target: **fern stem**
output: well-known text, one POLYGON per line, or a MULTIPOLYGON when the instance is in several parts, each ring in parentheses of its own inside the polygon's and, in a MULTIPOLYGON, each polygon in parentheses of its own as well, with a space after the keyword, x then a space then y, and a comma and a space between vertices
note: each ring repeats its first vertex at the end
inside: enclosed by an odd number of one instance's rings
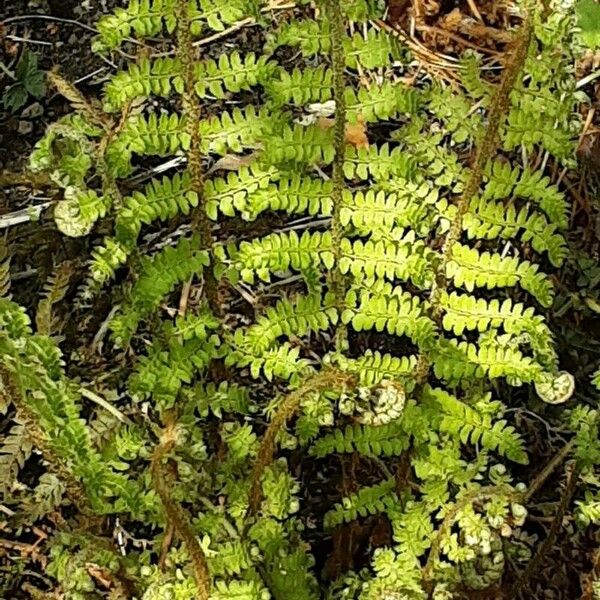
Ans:
POLYGON ((171 418, 167 423, 161 440, 154 450, 151 462, 151 474, 154 487, 163 505, 167 518, 179 537, 185 544, 191 560, 195 579, 198 590, 198 600, 209 600, 210 594, 210 575, 205 555, 189 524, 190 519, 183 508, 172 499, 170 489, 170 478, 164 468, 163 462, 165 458, 175 445, 176 439, 175 421, 171 418))
MULTIPOLYGON (((456 205, 457 210, 443 245, 440 262, 435 273, 429 296, 431 317, 438 322, 441 317, 440 297, 447 286, 446 272, 448 264, 452 259, 454 246, 459 241, 463 231, 463 221, 472 200, 476 196, 483 181, 485 166, 497 151, 500 130, 510 106, 510 95, 514 88, 525 63, 533 31, 533 20, 530 12, 528 12, 515 40, 510 61, 506 67, 499 85, 492 99, 488 115, 488 123, 482 138, 477 147, 474 163, 462 194, 456 205)), ((424 353, 420 353, 415 376, 418 385, 422 385, 427 378, 429 371, 429 357, 424 353)))
MULTIPOLYGON (((330 275, 329 285, 335 296, 335 302, 340 314, 343 309, 345 292, 343 276, 339 268, 341 260, 341 242, 343 234, 343 229, 340 216, 342 207, 344 184, 344 167, 346 144, 346 133, 347 109, 345 99, 345 60, 343 42, 345 31, 344 20, 339 0, 325 0, 326 15, 331 25, 331 58, 333 74, 333 86, 335 105, 334 143, 335 154, 333 162, 333 172, 332 177, 333 187, 332 191, 333 211, 331 227, 335 266, 330 275)), ((336 344, 339 348, 340 343, 347 337, 344 326, 339 323, 336 333, 336 344)))
POLYGON ((349 387, 357 383, 355 376, 336 370, 327 369, 314 375, 301 387, 289 393, 280 404, 263 437, 251 477, 251 486, 249 496, 249 506, 247 517, 250 518, 256 514, 262 500, 261 480, 265 470, 273 462, 277 435, 286 424, 296 413, 303 398, 308 394, 332 388, 349 387))
MULTIPOLYGON (((203 248, 212 254, 214 242, 210 222, 206 212, 204 200, 204 175, 202 165, 201 138, 199 126, 201 118, 201 110, 195 90, 196 79, 194 70, 196 50, 194 46, 190 28, 189 0, 177 0, 177 54, 181 64, 182 74, 184 85, 182 96, 183 111, 185 119, 185 130, 190 140, 190 145, 187 154, 187 168, 190 175, 190 188, 199 198, 198 206, 194 212, 192 226, 199 234, 203 248)), ((211 269, 205 269, 204 276, 206 297, 212 312, 217 315, 221 312, 218 300, 217 283, 211 269)))
POLYGON ((500 83, 492 100, 488 116, 488 123, 482 139, 477 148, 474 164, 462 194, 457 203, 457 210, 456 215, 450 226, 442 251, 442 259, 438 267, 430 293, 430 300, 435 317, 440 317, 440 295, 446 287, 446 268, 452 257, 454 245, 458 242, 463 230, 463 221, 472 200, 477 194, 482 183, 486 164, 494 155, 497 150, 500 128, 510 107, 510 95, 524 66, 533 30, 533 22, 531 16, 527 14, 524 22, 517 36, 510 61, 504 72, 500 83))
POLYGON ((511 488, 505 485, 497 485, 469 491, 447 511, 443 521, 437 533, 432 542, 429 555, 425 566, 422 572, 422 578, 424 586, 430 595, 433 589, 433 572, 439 560, 442 545, 447 536, 450 535, 452 527, 463 509, 474 502, 492 498, 500 494, 504 494, 511 495, 512 491, 511 488))

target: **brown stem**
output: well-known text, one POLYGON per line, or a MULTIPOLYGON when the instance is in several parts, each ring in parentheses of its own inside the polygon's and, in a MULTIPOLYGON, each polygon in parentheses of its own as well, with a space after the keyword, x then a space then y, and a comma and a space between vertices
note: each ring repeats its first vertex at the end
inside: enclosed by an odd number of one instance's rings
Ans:
POLYGON ((176 424, 174 419, 170 418, 165 427, 161 441, 154 450, 151 462, 151 474, 154 487, 162 503, 169 522, 168 527, 172 526, 179 537, 185 544, 191 559, 194 576, 198 590, 198 600, 209 600, 210 592, 210 575, 205 555, 189 524, 190 518, 186 511, 172 499, 170 488, 172 480, 164 466, 164 460, 176 444, 176 424))
MULTIPOLYGON (((345 32, 344 19, 341 9, 340 0, 327 0, 325 6, 331 29, 331 57, 333 76, 333 85, 335 105, 334 140, 335 155, 333 160, 332 191, 333 212, 331 228, 334 259, 334 268, 330 275, 329 285, 334 294, 336 306, 340 315, 344 307, 344 279, 339 266, 341 262, 341 244, 343 229, 340 218, 345 184, 344 169, 346 142, 346 132, 347 110, 345 98, 345 57, 343 43, 345 32)), ((337 328, 336 340, 338 348, 347 335, 344 326, 340 323, 337 328)))
MULTIPOLYGON (((198 197, 198 205, 193 214, 192 228, 199 233, 200 238, 203 249, 212 252, 214 243, 211 224, 206 212, 204 200, 204 175, 202 165, 201 136, 199 126, 201 118, 201 110, 195 90, 196 81, 195 70, 196 50, 194 46, 190 29, 189 0, 177 0, 177 53, 180 63, 184 86, 182 97, 183 111, 185 122, 185 130, 190 140, 190 145, 187 154, 187 168, 190 175, 191 189, 198 197)), ((219 315, 221 311, 218 295, 217 283, 210 267, 204 271, 205 289, 206 297, 213 314, 219 315)))
POLYGON ((512 586, 504 597, 508 599, 513 600, 519 597, 522 592, 526 591, 529 587, 531 578, 541 565, 545 557, 551 549, 562 526, 562 522, 576 488, 579 472, 579 467, 576 463, 570 466, 566 487, 562 495, 558 508, 551 525, 547 536, 539 547, 536 553, 513 586, 512 586))
POLYGON ((335 370, 326 370, 314 375, 301 387, 288 394, 278 408, 262 439, 251 478, 251 486, 249 496, 249 507, 247 517, 248 519, 256 514, 262 500, 262 491, 261 482, 265 469, 271 464, 274 455, 277 435, 286 424, 296 413, 303 398, 309 394, 331 388, 349 387, 356 384, 355 376, 335 370))

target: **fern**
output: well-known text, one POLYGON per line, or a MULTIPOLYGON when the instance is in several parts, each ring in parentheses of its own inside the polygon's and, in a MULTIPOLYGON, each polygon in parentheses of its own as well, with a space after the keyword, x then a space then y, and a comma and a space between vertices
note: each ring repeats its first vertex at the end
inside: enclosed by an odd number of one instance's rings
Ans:
POLYGON ((395 485, 393 479, 370 487, 363 487, 357 493, 345 498, 324 516, 324 526, 327 528, 333 528, 345 522, 349 522, 355 520, 359 517, 364 517, 386 511, 396 505, 398 501, 397 497, 393 492, 395 485))
MULTIPOLYGON (((181 93, 183 89, 183 79, 181 75, 181 66, 176 58, 159 58, 152 61, 143 57, 137 64, 130 65, 129 69, 118 74, 107 83, 104 90, 104 108, 109 112, 115 111, 138 97, 168 97, 173 93, 181 93)), ((195 76, 197 81, 195 90, 199 97, 204 98, 210 96, 223 99, 229 93, 234 93, 249 89, 270 79, 275 67, 275 63, 270 63, 266 57, 257 57, 253 52, 243 56, 236 52, 229 54, 222 54, 218 61, 206 60, 195 65, 195 76)))
POLYGON ((332 433, 319 438, 310 448, 310 454, 318 458, 334 453, 351 453, 356 452, 368 456, 399 456, 408 446, 408 440, 404 433, 405 429, 401 420, 389 424, 376 426, 366 425, 356 425, 348 426, 343 429, 337 429, 332 433))
POLYGON ((16 480, 18 474, 23 468, 27 459, 31 456, 33 449, 33 445, 31 437, 28 431, 28 423, 16 421, 8 433, 4 438, 0 451, 0 473, 2 484, 2 495, 7 496, 16 480))
POLYGON ((193 275, 201 272, 209 263, 207 252, 200 249, 200 243, 197 237, 182 238, 175 247, 168 246, 150 259, 144 259, 140 271, 140 276, 130 291, 122 312, 111 321, 111 326, 116 342, 122 345, 128 344, 140 321, 158 307, 163 298, 171 292, 177 284, 187 280, 193 275))
MULTIPOLYGON (((127 42, 148 46, 105 83, 102 109, 60 86, 77 111, 51 127, 35 149, 30 163, 64 190, 54 215, 61 232, 71 236, 94 236, 85 301, 105 285, 107 326, 120 353, 103 352, 109 381, 126 389, 117 409, 98 396, 99 411, 79 410, 79 385, 67 378, 56 344, 39 333, 58 330, 51 310, 68 286, 58 281, 42 305, 34 335, 25 312, 3 298, 0 307, 0 346, 27 416, 41 427, 44 458, 59 465, 37 493, 49 508, 73 498, 73 480, 82 482, 95 514, 116 513, 132 532, 144 527, 176 532, 140 551, 128 545, 126 562, 90 554, 90 537, 56 544, 49 572, 72 594, 97 592, 85 565, 105 563, 109 581, 132 576, 137 592, 145 597, 315 600, 319 598, 447 597, 497 585, 514 530, 523 523, 521 486, 511 479, 510 462, 527 463, 525 444, 500 397, 517 407, 531 391, 550 404, 572 395, 572 377, 563 371, 544 312, 555 300, 550 268, 565 264, 570 208, 566 196, 550 176, 557 164, 570 165, 578 122, 573 110, 577 95, 567 58, 573 27, 569 17, 525 17, 498 85, 482 76, 481 60, 471 53, 460 61, 463 86, 426 85, 401 39, 380 22, 386 7, 376 0, 297 2, 294 7, 251 0, 133 0, 100 21, 96 50, 110 52, 127 42), (319 538, 322 514, 325 527, 344 529, 356 519, 380 514, 392 530, 383 548, 365 550, 372 567, 344 573, 330 584, 316 578, 309 542, 319 538), (341 454, 343 472, 354 492, 332 507, 305 503, 306 452, 320 461, 323 490, 331 484, 332 454, 341 454), (176 52, 155 52, 156 37, 177 38, 176 52), (227 34, 227 51, 211 43, 227 34), (291 452, 289 461, 276 455, 278 446, 291 452)), ((577 461, 590 481, 596 457, 597 419, 592 409, 569 416, 577 461)), ((578 513, 581 524, 595 520, 595 491, 592 483, 578 513)), ((434 76, 446 58, 427 56, 434 76)), ((79 376, 81 359, 73 353, 67 360, 79 376)), ((0 265, 0 286, 5 295, 8 281, 0 265)), ((424 50, 412 40, 410 46, 418 60, 424 50)), ((20 463, 7 461, 13 477, 20 463)))

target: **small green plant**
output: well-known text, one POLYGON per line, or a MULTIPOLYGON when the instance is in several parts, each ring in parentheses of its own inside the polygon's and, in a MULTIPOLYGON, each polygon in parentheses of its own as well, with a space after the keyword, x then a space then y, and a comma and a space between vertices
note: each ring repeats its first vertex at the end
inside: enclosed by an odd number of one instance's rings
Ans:
POLYGON ((9 71, 7 67, 3 64, 3 70, 14 82, 6 87, 2 97, 3 103, 6 109, 14 112, 24 106, 30 96, 40 99, 44 97, 46 93, 46 82, 45 73, 38 66, 38 56, 25 46, 13 72, 9 71))

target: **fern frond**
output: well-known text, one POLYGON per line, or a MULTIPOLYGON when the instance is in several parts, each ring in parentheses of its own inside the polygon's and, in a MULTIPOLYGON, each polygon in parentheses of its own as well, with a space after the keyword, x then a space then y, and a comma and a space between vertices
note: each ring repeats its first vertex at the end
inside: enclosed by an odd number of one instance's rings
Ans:
POLYGON ((447 263, 446 273, 453 281, 456 286, 465 287, 469 292, 473 292, 476 287, 483 287, 489 289, 500 287, 512 287, 518 285, 533 296, 543 307, 550 307, 553 301, 553 286, 546 274, 539 272, 539 266, 528 261, 522 261, 517 257, 504 257, 496 253, 482 252, 456 242, 453 248, 452 259, 447 263))
POLYGON ((28 425, 25 421, 20 421, 15 418, 15 423, 3 438, 2 444, 0 446, 0 491, 3 495, 7 495, 15 481, 19 473, 23 468, 27 460, 31 455, 33 451, 33 445, 28 425))
MULTIPOLYGON (((106 162, 116 177, 126 177, 132 170, 131 161, 134 154, 142 156, 166 156, 189 150, 190 140, 185 128, 185 117, 181 117, 176 113, 158 115, 154 112, 147 118, 140 114, 130 118, 115 138, 108 146, 106 152, 106 162)), ((250 104, 243 109, 234 108, 231 113, 224 112, 218 116, 214 116, 200 122, 199 127, 202 140, 201 151, 205 153, 225 154, 229 152, 240 152, 247 148, 254 147, 262 136, 271 131, 278 123, 272 112, 263 107, 258 111, 250 104)))
MULTIPOLYGON (((256 165, 248 167, 242 167, 237 173, 230 173, 224 178, 217 178, 206 181, 204 194, 207 213, 210 219, 217 220, 219 212, 223 215, 233 217, 238 211, 245 220, 254 220, 263 210, 278 210, 269 206, 278 189, 270 183, 279 177, 276 170, 272 168, 264 169, 256 165)), ((297 179, 301 182, 302 178, 298 175, 297 179)))
POLYGON ((65 261, 56 268, 48 279, 42 292, 42 299, 39 301, 35 317, 37 330, 41 335, 51 335, 60 332, 60 321, 57 315, 53 314, 53 307, 64 299, 68 289, 74 270, 74 266, 71 262, 65 261))
POLYGON ((276 378, 289 382, 291 387, 297 386, 311 371, 310 362, 306 359, 300 357, 300 348, 294 347, 288 342, 284 342, 273 349, 265 351, 261 356, 256 356, 247 352, 242 348, 237 348, 230 339, 231 350, 226 354, 225 359, 227 365, 236 365, 242 369, 247 367, 252 378, 257 379, 263 375, 269 382, 276 378))
POLYGON ((517 348, 500 344, 499 342, 486 344, 479 347, 474 344, 453 339, 438 338, 435 348, 432 353, 433 367, 436 377, 446 381, 450 385, 455 385, 463 381, 486 378, 494 379, 502 377, 507 379, 511 385, 519 385, 524 382, 533 382, 543 373, 543 369, 536 361, 525 355, 517 348))
POLYGON ((270 596, 269 589, 257 580, 232 580, 228 581, 218 580, 215 584, 214 588, 211 593, 211 600, 264 600, 270 596))
POLYGON ((489 327, 496 328, 502 327, 506 333, 518 335, 524 332, 537 336, 549 344, 552 338, 551 333, 542 316, 535 313, 534 307, 527 307, 520 303, 515 303, 509 298, 502 301, 495 298, 489 301, 466 294, 452 293, 443 292, 440 298, 440 304, 444 310, 443 325, 445 329, 459 336, 465 331, 474 331, 485 332, 489 327))
POLYGON ((503 200, 512 196, 532 201, 547 215, 551 224, 555 225, 560 229, 565 229, 568 225, 569 208, 564 194, 550 180, 541 170, 521 169, 517 167, 512 168, 507 164, 496 161, 488 164, 486 168, 486 176, 488 181, 484 188, 482 200, 503 200))
POLYGON ((329 269, 333 266, 333 258, 331 238, 330 232, 304 232, 300 238, 295 231, 279 234, 275 233, 259 239, 248 242, 242 242, 234 252, 232 257, 233 267, 244 282, 253 283, 256 277, 265 282, 270 282, 273 274, 283 274, 289 269, 299 272, 311 271, 323 265, 329 269))
POLYGON ((87 294, 94 288, 100 287, 113 277, 117 269, 125 264, 128 256, 131 251, 131 246, 123 244, 111 238, 105 238, 103 244, 92 251, 92 258, 90 264, 90 268, 91 280, 88 286, 91 289, 85 293, 87 294))
POLYGON ((557 225, 549 224, 543 215, 536 213, 531 213, 528 208, 516 209, 514 205, 506 205, 500 202, 491 202, 480 199, 471 203, 469 212, 465 215, 464 222, 465 229, 470 239, 494 239, 498 237, 505 239, 514 239, 518 234, 524 243, 530 242, 533 249, 540 253, 547 252, 550 262, 557 267, 563 263, 568 253, 565 238, 557 232, 557 225))
POLYGON ((516 432, 514 427, 510 426, 503 420, 494 420, 490 414, 480 411, 460 400, 451 394, 441 389, 428 387, 423 393, 423 402, 432 402, 441 412, 440 431, 447 433, 458 439, 463 443, 480 444, 483 448, 494 451, 518 463, 526 464, 528 460, 523 439, 516 432))
POLYGON ((237 348, 242 349, 249 354, 260 356, 273 347, 278 338, 285 336, 286 338, 303 337, 309 332, 316 332, 328 329, 331 324, 337 324, 338 316, 333 296, 329 293, 322 298, 319 294, 299 295, 290 299, 282 299, 274 306, 267 309, 264 314, 260 315, 254 324, 244 330, 238 328, 234 335, 234 342, 237 348))
POLYGON ((376 241, 370 240, 357 240, 353 242, 346 238, 342 239, 341 244, 342 254, 339 267, 342 274, 351 274, 358 280, 372 281, 376 278, 385 278, 390 281, 396 280, 411 281, 418 287, 423 288, 428 286, 433 274, 433 261, 436 254, 428 248, 422 240, 418 239, 413 231, 405 232, 399 229, 397 239, 376 241))
POLYGON ((214 383, 210 382, 205 384, 199 384, 184 390, 185 397, 190 400, 197 409, 200 415, 204 417, 208 416, 209 412, 220 418, 226 413, 245 415, 257 411, 256 407, 250 398, 250 390, 237 384, 229 382, 222 382, 218 385, 214 383))
POLYGON ((514 194, 518 197, 532 200, 538 204, 540 208, 548 217, 551 223, 555 224, 562 229, 568 228, 569 208, 568 203, 564 194, 560 191, 556 185, 551 183, 549 177, 545 176, 541 170, 535 171, 528 169, 524 169, 514 190, 514 194))
POLYGON ((54 216, 58 229, 66 235, 73 237, 80 237, 88 234, 97 220, 105 216, 112 203, 112 199, 107 195, 100 195, 92 190, 86 190, 70 186, 65 189, 64 199, 57 204, 54 210, 54 216))
POLYGON ((363 487, 356 493, 343 498, 340 503, 336 503, 333 509, 329 511, 324 515, 323 522, 325 528, 330 529, 338 526, 344 523, 348 523, 361 517, 365 517, 381 513, 398 504, 398 498, 394 492, 396 484, 395 480, 391 479, 372 486, 363 487))
POLYGON ((397 147, 390 149, 390 145, 386 143, 380 146, 372 145, 367 148, 356 148, 348 144, 346 151, 346 159, 344 167, 344 172, 347 179, 364 181, 371 178, 377 181, 388 181, 398 178, 411 179, 416 172, 417 162, 415 157, 397 147))
MULTIPOLYGON (((176 6, 177 0, 130 0, 126 8, 116 8, 113 13, 100 19, 97 25, 99 35, 93 46, 94 50, 101 52, 113 50, 122 44, 125 39, 131 36, 141 39, 158 36, 164 30, 171 35, 175 30, 177 21, 176 16, 176 6)), ((190 6, 191 33, 197 37, 206 27, 216 31, 221 31, 226 27, 250 15, 250 3, 246 0, 201 0, 190 6)))
POLYGON ((312 68, 300 69, 294 69, 291 73, 281 69, 272 79, 265 84, 267 93, 276 106, 291 104, 301 106, 311 103, 323 103, 333 99, 333 73, 329 68, 322 66, 312 68))
POLYGON ((336 357, 340 362, 340 368, 359 377, 360 386, 365 387, 373 387, 385 380, 392 381, 400 379, 405 380, 416 368, 417 360, 415 356, 408 356, 398 357, 387 354, 382 354, 377 351, 368 350, 365 354, 355 359, 336 357))
POLYGON ((390 81, 386 81, 382 84, 369 87, 360 87, 357 92, 352 88, 346 88, 345 97, 348 109, 348 122, 355 122, 361 119, 368 123, 393 118, 401 114, 415 114, 419 107, 421 96, 417 91, 390 81))
POLYGON ((369 27, 365 37, 358 32, 345 42, 345 53, 347 66, 352 69, 358 69, 359 65, 366 69, 387 68, 402 56, 402 48, 399 42, 398 38, 382 30, 377 30, 369 27))
POLYGON ((374 329, 379 332, 386 331, 391 334, 399 336, 406 335, 416 344, 423 349, 429 348, 435 337, 435 323, 428 317, 420 299, 398 288, 394 289, 390 286, 385 290, 367 289, 359 291, 351 290, 347 293, 345 301, 345 308, 342 314, 342 322, 349 324, 358 332, 374 329))
POLYGON ((379 191, 369 190, 365 192, 359 190, 353 194, 349 191, 345 192, 340 213, 341 222, 345 226, 352 225, 360 235, 369 235, 374 239, 388 236, 392 229, 410 227, 417 231, 420 235, 424 235, 433 228, 436 217, 434 211, 437 195, 431 193, 428 187, 398 180, 398 192, 387 193, 383 190, 379 191))
POLYGON ((318 125, 311 125, 305 126, 297 124, 284 126, 280 131, 276 131, 265 139, 264 149, 261 158, 265 164, 274 165, 281 165, 299 163, 306 163, 312 165, 330 165, 333 161, 335 153, 333 142, 333 128, 324 128, 318 125))
MULTIPOLYGON (((387 67, 401 56, 400 46, 397 39, 385 32, 369 28, 365 37, 358 33, 344 40, 344 52, 346 59, 346 66, 356 70, 359 64, 367 69, 374 69, 380 67, 387 67)), ((304 57, 311 57, 321 54, 329 54, 331 47, 331 27, 327 18, 316 21, 308 19, 304 20, 293 21, 280 27, 267 45, 267 50, 272 51, 281 46, 299 47, 304 57)))
POLYGON ((310 448, 310 454, 318 458, 334 453, 352 453, 357 452, 366 456, 382 456, 387 457, 400 455, 408 446, 409 440, 401 419, 384 425, 375 426, 371 425, 348 425, 343 429, 339 429, 316 440, 310 448))
MULTIPOLYGON (((181 72, 181 64, 177 58, 164 57, 155 59, 141 58, 138 62, 130 65, 127 71, 122 71, 113 77, 104 88, 104 108, 109 112, 118 110, 129 102, 140 97, 168 97, 173 93, 181 93, 183 89, 183 78, 181 72)), ((277 67, 264 56, 257 57, 253 52, 242 56, 238 51, 227 54, 222 54, 218 60, 208 59, 194 64, 196 83, 195 90, 199 97, 204 98, 211 96, 222 99, 229 93, 235 93, 249 89, 268 80, 277 67)))
POLYGON ((182 385, 191 383, 195 374, 203 370, 209 365, 210 361, 219 355, 218 349, 219 345, 218 338, 212 336, 208 339, 195 337, 187 341, 182 341, 172 338, 166 347, 159 342, 155 342, 146 355, 140 358, 133 373, 128 382, 128 388, 133 397, 139 400, 152 397, 157 406, 163 411, 172 408, 182 385))
POLYGON ((140 275, 130 291, 120 314, 112 319, 110 326, 116 343, 122 346, 127 345, 137 329, 139 322, 147 316, 158 307, 163 298, 173 291, 177 284, 188 280, 191 276, 202 272, 209 264, 209 258, 206 250, 202 250, 200 242, 196 236, 191 238, 183 238, 173 247, 167 247, 151 258, 144 258, 140 267, 140 275))

